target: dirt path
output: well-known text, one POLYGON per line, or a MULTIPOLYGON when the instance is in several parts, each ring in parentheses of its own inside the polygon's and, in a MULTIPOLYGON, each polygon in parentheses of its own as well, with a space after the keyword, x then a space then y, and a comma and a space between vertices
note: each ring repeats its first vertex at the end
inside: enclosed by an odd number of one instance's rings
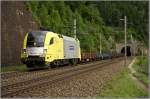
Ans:
POLYGON ((131 63, 130 63, 128 67, 130 70, 131 71, 130 75, 133 80, 146 91, 148 92, 148 87, 147 87, 142 83, 144 82, 142 82, 136 77, 134 75, 136 72, 134 68, 132 67, 136 60, 136 59, 135 57, 131 63))

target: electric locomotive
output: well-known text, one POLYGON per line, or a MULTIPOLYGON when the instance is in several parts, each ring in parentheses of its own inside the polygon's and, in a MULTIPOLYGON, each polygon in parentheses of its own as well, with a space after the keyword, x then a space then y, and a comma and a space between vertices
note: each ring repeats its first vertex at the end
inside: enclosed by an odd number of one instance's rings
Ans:
POLYGON ((21 53, 21 59, 22 63, 26 64, 28 68, 32 68, 45 67, 55 66, 67 64, 76 64, 81 60, 80 43, 78 39, 62 35, 49 31, 33 31, 28 33, 27 33, 24 39, 22 52, 21 53))

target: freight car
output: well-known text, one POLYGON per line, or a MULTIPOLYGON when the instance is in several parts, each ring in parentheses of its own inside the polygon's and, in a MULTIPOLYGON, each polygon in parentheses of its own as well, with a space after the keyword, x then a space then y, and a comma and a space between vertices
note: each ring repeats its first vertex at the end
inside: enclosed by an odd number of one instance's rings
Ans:
POLYGON ((107 53, 109 52, 105 53, 103 53, 99 54, 101 53, 87 52, 82 52, 81 55, 81 62, 85 62, 83 63, 87 62, 101 60, 111 59, 114 58, 122 57, 125 55, 121 54, 115 52, 111 53, 112 52, 107 53))
POLYGON ((26 64, 28 68, 35 68, 40 66, 41 67, 45 67, 62 65, 67 64, 76 64, 81 60, 80 43, 78 39, 73 38, 66 36, 51 32, 52 31, 35 31, 27 33, 24 39, 23 48, 21 55, 21 59, 22 63, 26 64))
POLYGON ((85 62, 98 60, 97 59, 97 55, 98 54, 94 53, 89 52, 91 53, 87 52, 82 52, 81 55, 81 62, 85 62))

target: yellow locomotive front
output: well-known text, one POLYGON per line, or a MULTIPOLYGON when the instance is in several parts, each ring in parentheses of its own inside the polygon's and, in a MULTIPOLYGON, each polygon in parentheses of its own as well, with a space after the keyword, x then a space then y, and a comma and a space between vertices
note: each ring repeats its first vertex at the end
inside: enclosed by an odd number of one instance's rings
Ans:
POLYGON ((63 53, 61 44, 62 42, 61 38, 60 38, 55 34, 51 32, 47 31, 33 31, 35 32, 30 32, 26 34, 24 41, 23 47, 21 55, 21 59, 22 63, 26 64, 28 68, 42 67, 43 65, 43 67, 51 65, 49 63, 53 61, 54 59, 59 58, 59 59, 63 58, 62 55, 63 53), (54 50, 58 50, 58 48, 60 52, 56 54, 56 51, 54 50), (54 42, 58 42, 56 43, 54 45, 54 42))
POLYGON ((31 32, 26 35, 24 40, 23 49, 21 55, 21 61, 25 64, 30 68, 31 67, 35 67, 32 65, 35 65, 35 63, 42 64, 40 65, 44 64, 45 58, 45 56, 47 49, 44 48, 45 39, 46 35, 46 32, 37 31, 35 32, 31 32))

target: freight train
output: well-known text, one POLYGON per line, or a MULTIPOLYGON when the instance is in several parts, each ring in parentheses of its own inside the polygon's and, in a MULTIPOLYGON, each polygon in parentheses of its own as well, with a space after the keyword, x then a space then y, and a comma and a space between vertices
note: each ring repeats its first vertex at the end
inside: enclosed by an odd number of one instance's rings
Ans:
POLYGON ((99 60, 103 58, 107 58, 109 57, 105 57, 97 53, 81 53, 80 44, 79 40, 76 38, 74 38, 66 36, 49 31, 34 31, 27 33, 24 39, 22 52, 21 53, 21 59, 22 63, 26 64, 28 68, 33 68, 50 67, 63 65, 70 64, 74 65, 81 62, 85 62, 90 61, 99 60))

